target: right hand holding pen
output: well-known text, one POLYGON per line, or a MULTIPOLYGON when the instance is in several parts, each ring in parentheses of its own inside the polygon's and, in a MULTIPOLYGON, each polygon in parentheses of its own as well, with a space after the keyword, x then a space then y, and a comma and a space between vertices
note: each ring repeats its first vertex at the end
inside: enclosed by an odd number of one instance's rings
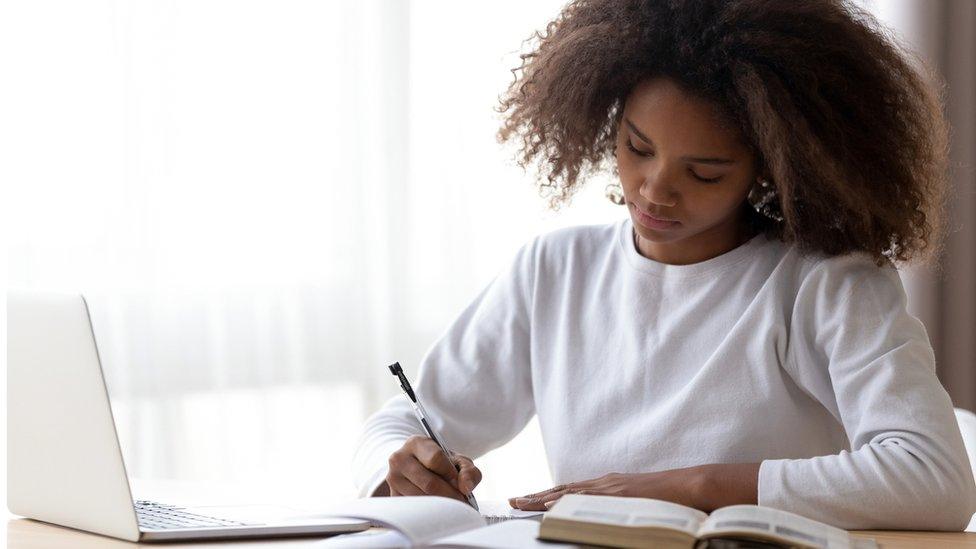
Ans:
POLYGON ((434 495, 447 497, 467 502, 465 495, 470 494, 482 478, 482 474, 470 458, 459 454, 453 454, 460 471, 445 455, 438 445, 428 437, 415 435, 407 439, 403 446, 389 457, 389 470, 386 480, 391 496, 434 495))

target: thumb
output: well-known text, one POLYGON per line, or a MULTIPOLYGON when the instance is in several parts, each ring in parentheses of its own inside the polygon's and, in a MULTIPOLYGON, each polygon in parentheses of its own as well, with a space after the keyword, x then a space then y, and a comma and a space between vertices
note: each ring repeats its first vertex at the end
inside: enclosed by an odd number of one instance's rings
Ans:
POLYGON ((482 479, 482 473, 474 464, 472 460, 466 456, 460 455, 455 455, 456 462, 460 468, 458 475, 458 488, 464 495, 469 495, 480 482, 482 479))

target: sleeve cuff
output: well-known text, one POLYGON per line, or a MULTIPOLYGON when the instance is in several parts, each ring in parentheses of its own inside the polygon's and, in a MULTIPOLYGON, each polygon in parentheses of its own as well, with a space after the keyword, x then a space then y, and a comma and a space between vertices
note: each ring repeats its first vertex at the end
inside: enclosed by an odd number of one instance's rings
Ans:
POLYGON ((389 456, 403 445, 405 439, 395 438, 381 443, 368 453, 368 458, 359 461, 354 470, 355 485, 358 489, 358 498, 370 497, 386 478, 389 469, 388 462, 389 456))
POLYGON ((757 497, 757 505, 776 508, 783 510, 787 510, 783 500, 783 483, 782 478, 784 464, 790 460, 784 459, 778 459, 774 460, 764 460, 760 463, 760 467, 758 476, 757 497))
POLYGON ((388 466, 383 466, 372 474, 361 489, 359 497, 371 497, 379 486, 384 482, 388 472, 388 466))

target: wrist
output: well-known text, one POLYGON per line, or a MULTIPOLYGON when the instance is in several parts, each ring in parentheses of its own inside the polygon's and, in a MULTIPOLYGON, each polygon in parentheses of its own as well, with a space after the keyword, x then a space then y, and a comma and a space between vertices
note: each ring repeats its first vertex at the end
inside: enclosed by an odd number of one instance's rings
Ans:
POLYGON ((369 497, 386 497, 390 496, 389 484, 384 480, 372 493, 369 497))
POLYGON ((758 504, 758 475, 760 463, 737 463, 735 464, 709 464, 696 467, 695 477, 692 485, 697 508, 707 512, 726 506, 740 504, 758 504))

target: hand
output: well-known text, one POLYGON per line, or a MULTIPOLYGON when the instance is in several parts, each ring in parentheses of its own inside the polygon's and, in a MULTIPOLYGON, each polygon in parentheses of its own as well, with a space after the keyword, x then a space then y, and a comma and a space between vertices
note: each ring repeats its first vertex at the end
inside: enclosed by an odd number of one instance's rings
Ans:
POLYGON ((701 483, 697 467, 690 467, 659 472, 630 474, 610 473, 599 478, 557 486, 551 489, 508 500, 511 506, 520 509, 530 511, 546 511, 563 495, 571 493, 604 495, 630 497, 643 497, 666 500, 689 506, 695 507, 695 496, 701 483))
POLYGON ((547 510, 565 493, 575 493, 654 498, 673 502, 709 512, 728 505, 758 503, 758 476, 761 463, 709 464, 658 472, 631 474, 611 473, 595 479, 558 486, 548 490, 509 500, 510 505, 519 509, 541 511, 547 510))
POLYGON ((437 444, 431 438, 416 435, 409 437, 402 447, 389 457, 389 471, 386 478, 390 496, 411 495, 437 495, 451 498, 466 502, 466 495, 471 493, 482 478, 482 474, 470 458, 459 454, 453 454, 454 463, 448 459, 437 444), (460 471, 456 468, 455 463, 460 467, 460 471))

